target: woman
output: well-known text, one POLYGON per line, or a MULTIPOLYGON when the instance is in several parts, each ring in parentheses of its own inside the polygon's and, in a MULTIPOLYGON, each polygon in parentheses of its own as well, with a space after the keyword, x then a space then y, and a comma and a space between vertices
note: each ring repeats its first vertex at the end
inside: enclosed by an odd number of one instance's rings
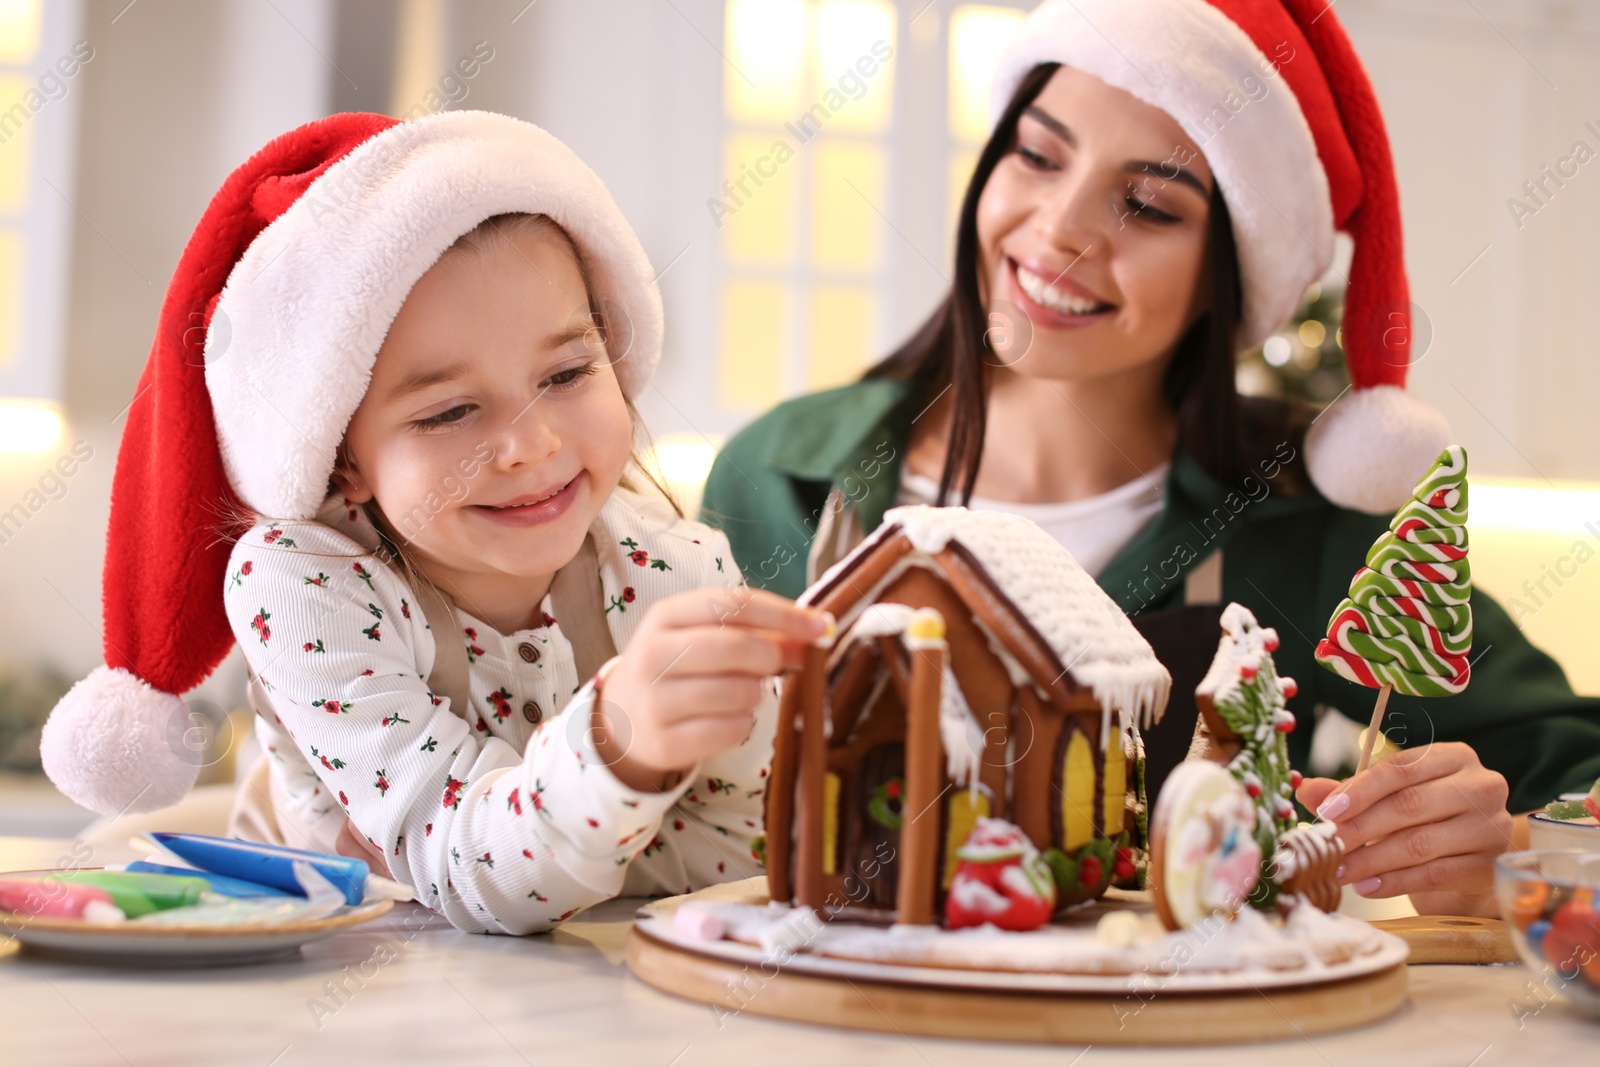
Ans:
MULTIPOLYGON (((900 502, 958 503, 1028 513, 1058 537, 1133 617, 1174 676, 1174 694, 1189 694, 1216 646, 1219 605, 1237 599, 1280 632, 1279 669, 1300 681, 1290 756, 1304 767, 1319 704, 1365 722, 1375 695, 1316 666, 1312 651, 1367 549, 1449 436, 1441 418, 1404 392, 1409 316, 1391 161, 1371 88, 1333 13, 1319 0, 1248 5, 1191 0, 1048 0, 1027 21, 999 68, 994 126, 961 207, 952 291, 917 333, 855 385, 786 402, 730 441, 708 479, 703 516, 726 531, 750 583, 791 596, 900 502), (1335 228, 1354 238, 1342 339, 1354 389, 1323 413, 1235 395, 1234 355, 1285 325, 1308 284, 1330 268, 1335 228)), ((1422 913, 1493 914, 1493 859, 1526 830, 1513 816, 1600 775, 1600 701, 1575 697, 1556 663, 1525 640, 1498 603, 1476 594, 1473 683, 1455 698, 1390 700, 1385 730, 1409 749, 1348 784, 1308 778, 1299 799, 1338 824, 1348 852, 1341 880, 1371 898, 1409 894, 1422 913)), ((1192 699, 1177 699, 1148 739, 1152 783, 1181 758, 1196 721, 1192 699)))

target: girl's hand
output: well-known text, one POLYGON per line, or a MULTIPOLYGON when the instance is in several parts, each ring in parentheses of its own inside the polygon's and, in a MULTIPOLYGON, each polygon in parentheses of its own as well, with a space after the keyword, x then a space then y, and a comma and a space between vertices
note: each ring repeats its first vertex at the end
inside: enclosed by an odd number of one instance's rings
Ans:
POLYGON ((1343 783, 1328 779, 1306 779, 1296 793, 1301 803, 1336 825, 1347 852, 1339 881, 1365 897, 1389 897, 1408 894, 1421 914, 1496 915, 1493 860, 1512 846, 1513 818, 1506 810, 1509 788, 1503 776, 1484 767, 1473 748, 1461 742, 1444 742, 1410 748, 1375 764, 1343 783))
POLYGON ((799 666, 802 647, 825 632, 826 616, 771 593, 740 588, 690 591, 667 598, 649 608, 638 630, 603 681, 592 720, 595 747, 617 777, 632 788, 645 791, 671 788, 680 774, 700 760, 736 746, 750 735, 766 678, 799 666))

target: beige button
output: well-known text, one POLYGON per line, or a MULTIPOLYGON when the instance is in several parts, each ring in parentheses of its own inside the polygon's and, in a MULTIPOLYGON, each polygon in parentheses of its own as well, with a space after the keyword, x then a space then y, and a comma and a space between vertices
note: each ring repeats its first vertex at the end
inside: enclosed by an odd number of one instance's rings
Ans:
POLYGON ((533 644, 529 642, 523 642, 518 647, 518 653, 523 660, 529 663, 537 663, 540 657, 539 649, 533 644))
POLYGON ((542 719, 542 712, 539 706, 535 701, 530 700, 525 702, 522 709, 524 717, 528 723, 537 725, 542 719))

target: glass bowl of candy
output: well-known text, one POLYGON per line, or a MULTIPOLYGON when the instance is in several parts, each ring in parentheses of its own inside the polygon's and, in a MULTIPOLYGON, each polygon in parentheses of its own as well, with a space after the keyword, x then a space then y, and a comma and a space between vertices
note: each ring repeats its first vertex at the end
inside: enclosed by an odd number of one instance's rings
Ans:
POLYGON ((1537 850, 1504 854, 1496 862, 1496 892, 1520 956, 1529 967, 1542 974, 1541 984, 1562 991, 1575 1006, 1590 1014, 1600 1016, 1600 854, 1578 850, 1537 850))

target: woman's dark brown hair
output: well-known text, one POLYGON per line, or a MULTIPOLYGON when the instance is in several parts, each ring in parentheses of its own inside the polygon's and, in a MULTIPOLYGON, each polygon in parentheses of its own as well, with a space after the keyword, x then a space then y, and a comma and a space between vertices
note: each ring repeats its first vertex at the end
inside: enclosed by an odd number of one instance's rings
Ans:
MULTIPOLYGON (((986 340, 988 318, 979 290, 980 253, 976 222, 978 201, 995 167, 1014 147, 1018 120, 1060 65, 1042 63, 1025 75, 982 151, 963 199, 958 222, 954 279, 949 294, 908 341, 865 373, 864 379, 890 379, 911 383, 921 404, 928 404, 949 387, 953 413, 937 503, 946 504, 954 490, 963 504, 969 501, 979 468, 986 429, 986 365, 994 359, 986 340)), ((1177 417, 1178 440, 1209 474, 1228 483, 1243 473, 1239 398, 1236 394, 1234 336, 1240 313, 1239 269, 1228 210, 1219 190, 1214 187, 1210 202, 1206 255, 1211 287, 1211 306, 1181 338, 1164 378, 1162 391, 1177 417)))

